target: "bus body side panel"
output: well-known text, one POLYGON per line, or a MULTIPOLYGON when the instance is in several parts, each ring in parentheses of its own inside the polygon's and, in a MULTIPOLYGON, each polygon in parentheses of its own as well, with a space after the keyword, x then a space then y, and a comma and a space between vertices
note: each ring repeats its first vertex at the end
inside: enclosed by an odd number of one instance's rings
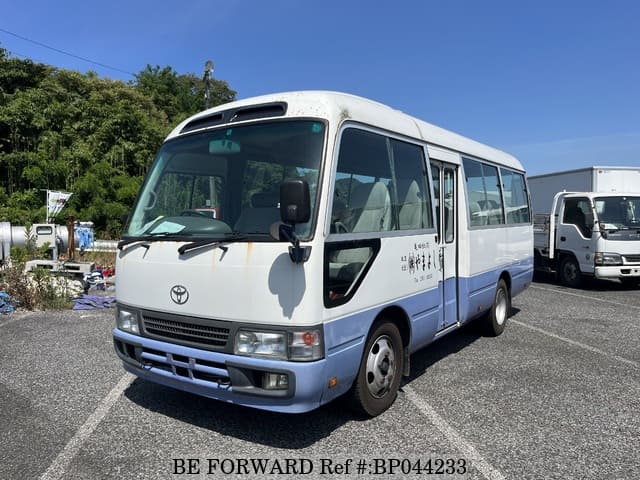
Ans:
POLYGON ((511 296, 514 297, 522 292, 531 284, 533 276, 533 256, 511 265, 510 272, 512 280, 511 291, 511 296))
POLYGON ((325 324, 325 341, 327 346, 326 385, 331 377, 336 377, 339 385, 333 389, 327 389, 322 399, 323 404, 346 392, 356 378, 368 333, 374 321, 384 309, 393 306, 398 307, 406 313, 410 320, 411 336, 410 351, 413 352, 431 342, 436 334, 441 300, 440 290, 436 287, 427 291, 418 293, 405 298, 337 319, 325 324))
POLYGON ((507 272, 511 282, 511 293, 512 297, 520 293, 530 284, 533 274, 533 263, 532 226, 528 224, 480 229, 467 230, 464 241, 461 242, 460 253, 460 321, 463 323, 490 309, 492 305, 498 281, 502 272, 507 272))

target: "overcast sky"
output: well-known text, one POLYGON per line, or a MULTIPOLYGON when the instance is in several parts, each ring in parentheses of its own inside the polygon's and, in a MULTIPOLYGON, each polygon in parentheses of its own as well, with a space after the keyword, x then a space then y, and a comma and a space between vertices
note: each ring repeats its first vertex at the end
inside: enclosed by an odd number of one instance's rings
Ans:
POLYGON ((521 160, 530 175, 594 165, 640 166, 640 1, 493 1, 425 0, 421 1, 275 0, 199 0, 191 1, 139 0, 99 2, 88 1, 0 0, 0 45, 18 57, 83 72, 94 70, 101 76, 128 81, 148 64, 172 67, 176 72, 202 74, 206 59, 215 62, 214 77, 228 82, 241 98, 280 91, 316 89, 344 91, 377 100, 422 119, 512 153, 521 160))

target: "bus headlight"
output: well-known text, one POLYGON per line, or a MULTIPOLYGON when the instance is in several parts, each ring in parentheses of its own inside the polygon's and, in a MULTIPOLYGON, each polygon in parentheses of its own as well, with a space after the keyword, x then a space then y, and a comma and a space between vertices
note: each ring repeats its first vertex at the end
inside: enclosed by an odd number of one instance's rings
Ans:
POLYGON ((623 264, 621 255, 615 253, 595 252, 594 259, 595 265, 610 266, 615 266, 623 264))
POLYGON ((323 358, 323 344, 321 331, 316 329, 284 332, 274 331, 270 332, 241 329, 236 334, 234 345, 234 353, 238 355, 296 361, 313 361, 323 358))
POLYGON ((268 332, 239 330, 236 335, 234 346, 234 353, 240 355, 262 357, 266 357, 283 360, 287 360, 286 345, 286 334, 283 332, 268 332))
POLYGON ((140 333, 138 318, 137 312, 132 310, 128 310, 119 306, 116 311, 117 327, 118 328, 124 331, 132 334, 139 335, 140 333))

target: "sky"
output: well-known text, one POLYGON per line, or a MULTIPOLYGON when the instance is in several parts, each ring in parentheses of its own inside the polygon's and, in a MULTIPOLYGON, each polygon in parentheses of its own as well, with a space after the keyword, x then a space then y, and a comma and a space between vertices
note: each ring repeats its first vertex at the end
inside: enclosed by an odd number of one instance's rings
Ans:
POLYGON ((515 155, 531 175, 598 165, 640 166, 640 2, 629 0, 534 1, 464 0, 324 0, 320 1, 296 0, 110 0, 106 2, 66 0, 0 0, 0 45, 14 56, 82 72, 95 71, 102 77, 129 81, 148 65, 171 66, 177 73, 202 75, 207 59, 215 64, 214 77, 228 82, 239 98, 292 90, 336 90, 366 97, 515 155))

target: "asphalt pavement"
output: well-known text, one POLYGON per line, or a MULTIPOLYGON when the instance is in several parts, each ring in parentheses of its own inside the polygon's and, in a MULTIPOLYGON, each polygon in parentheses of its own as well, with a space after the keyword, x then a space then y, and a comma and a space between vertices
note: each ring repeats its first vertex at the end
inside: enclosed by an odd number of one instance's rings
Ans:
POLYGON ((354 418, 339 400, 307 414, 289 415, 264 412, 210 400, 135 379, 123 371, 112 345, 113 310, 17 313, 0 319, 0 479, 300 478, 354 478, 575 479, 640 479, 640 290, 627 289, 614 282, 595 282, 580 290, 566 289, 543 277, 513 301, 514 314, 502 337, 486 338, 475 325, 462 328, 412 356, 411 373, 392 408, 373 420, 354 418), (268 460, 266 476, 249 473, 259 459, 268 460))

